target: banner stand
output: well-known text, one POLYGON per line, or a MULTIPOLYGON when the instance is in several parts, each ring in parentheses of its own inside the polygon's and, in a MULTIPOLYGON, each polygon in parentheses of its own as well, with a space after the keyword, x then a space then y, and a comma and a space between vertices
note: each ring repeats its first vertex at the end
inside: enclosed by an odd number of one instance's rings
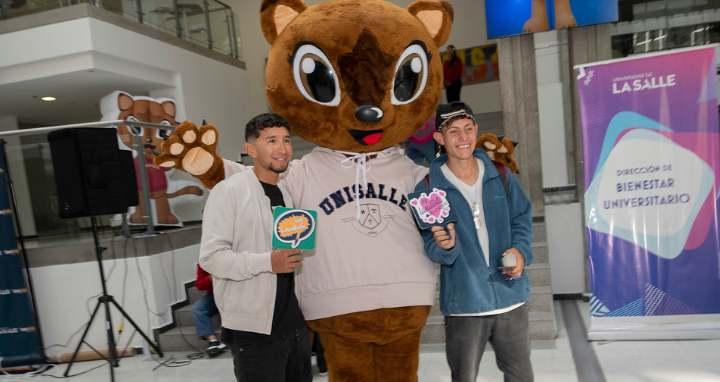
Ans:
POLYGON ((718 117, 716 44, 701 47, 674 50, 576 66, 576 81, 581 112, 584 160, 584 218, 591 285, 589 339, 594 340, 664 340, 720 338, 720 193, 720 129, 718 117))

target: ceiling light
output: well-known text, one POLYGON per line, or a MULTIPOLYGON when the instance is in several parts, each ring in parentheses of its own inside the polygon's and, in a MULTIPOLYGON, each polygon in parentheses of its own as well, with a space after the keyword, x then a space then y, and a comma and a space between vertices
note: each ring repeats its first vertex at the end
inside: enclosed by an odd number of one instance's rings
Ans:
POLYGON ((47 102, 51 102, 56 101, 56 98, 51 96, 44 96, 46 97, 41 97, 41 100, 47 102))

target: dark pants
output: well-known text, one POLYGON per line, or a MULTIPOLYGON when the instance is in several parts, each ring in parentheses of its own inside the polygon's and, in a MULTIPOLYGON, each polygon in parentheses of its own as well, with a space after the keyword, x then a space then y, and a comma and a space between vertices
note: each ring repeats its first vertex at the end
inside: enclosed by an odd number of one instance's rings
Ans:
POLYGON ((451 371, 453 382, 476 382, 478 370, 486 344, 490 342, 495 353, 497 366, 504 374, 504 382, 533 382, 533 373, 530 358, 530 351, 528 305, 526 304, 507 313, 489 316, 469 317, 446 316, 446 346, 447 358, 451 371))
POLYGON ((223 337, 223 341, 230 347, 233 356, 235 376, 238 382, 312 382, 311 359, 311 346, 307 327, 303 327, 288 335, 277 338, 269 338, 258 341, 236 341, 230 338, 223 337))
POLYGON ((323 373, 327 373, 327 367, 324 354, 324 348, 321 341, 319 333, 314 333, 313 338, 311 349, 316 356, 317 365, 319 372, 323 373))
POLYGON ((447 103, 450 103, 456 101, 460 101, 460 97, 462 85, 462 81, 459 80, 446 87, 446 93, 447 103))

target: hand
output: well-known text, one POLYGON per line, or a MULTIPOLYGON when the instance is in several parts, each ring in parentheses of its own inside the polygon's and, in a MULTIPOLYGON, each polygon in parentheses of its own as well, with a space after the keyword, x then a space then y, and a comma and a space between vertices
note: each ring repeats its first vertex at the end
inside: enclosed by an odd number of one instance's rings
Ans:
POLYGON ((512 279, 521 277, 524 270, 524 256, 515 248, 511 248, 504 252, 502 257, 507 256, 514 256, 516 261, 515 267, 511 268, 504 268, 503 273, 507 276, 512 279))
POLYGON ((432 226, 431 231, 436 243, 439 247, 445 250, 451 250, 455 245, 455 241, 456 235, 454 227, 454 223, 450 223, 447 227, 437 226, 432 226))
POLYGON ((216 128, 211 125, 204 125, 199 128, 189 120, 179 125, 161 145, 160 155, 155 158, 155 164, 166 169, 175 168, 186 172, 202 181, 206 187, 211 188, 217 183, 224 179, 224 171, 222 159, 216 152, 219 134, 216 128))
POLYGON ((284 273, 291 273, 302 264, 303 258, 299 249, 274 249, 271 254, 271 258, 272 272, 277 274, 284 273))

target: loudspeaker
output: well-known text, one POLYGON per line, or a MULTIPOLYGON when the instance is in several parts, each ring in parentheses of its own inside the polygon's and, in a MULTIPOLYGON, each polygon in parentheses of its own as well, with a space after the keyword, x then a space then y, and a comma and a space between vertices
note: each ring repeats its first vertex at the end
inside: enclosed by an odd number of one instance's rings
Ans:
POLYGON ((132 152, 119 149, 116 130, 108 128, 77 128, 54 131, 48 134, 48 141, 50 145, 60 210, 60 217, 65 218, 84 217, 127 212, 128 207, 138 205, 138 194, 132 152))

